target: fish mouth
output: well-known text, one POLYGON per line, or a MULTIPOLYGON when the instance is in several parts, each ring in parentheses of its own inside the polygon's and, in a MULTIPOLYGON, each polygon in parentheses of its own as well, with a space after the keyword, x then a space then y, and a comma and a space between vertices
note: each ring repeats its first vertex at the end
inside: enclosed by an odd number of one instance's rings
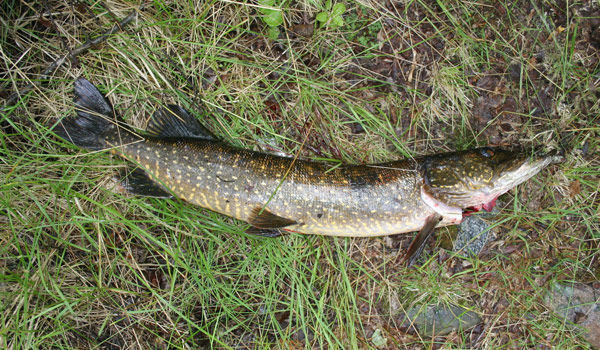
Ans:
POLYGON ((544 163, 546 164, 542 166, 544 167, 551 164, 558 164, 564 162, 566 159, 565 155, 565 151, 562 149, 555 149, 548 152, 539 151, 535 153, 538 159, 537 161, 540 162, 546 162, 544 163))
POLYGON ((462 208, 448 205, 436 199, 423 188, 421 190, 421 198, 429 207, 439 214, 449 222, 453 224, 457 224, 461 222, 464 217, 471 215, 482 210, 489 212, 496 206, 496 201, 499 195, 486 202, 479 204, 462 208))
POLYGON ((456 224, 461 223, 464 217, 471 215, 482 210, 489 212, 495 207, 497 199, 499 195, 495 196, 490 200, 479 204, 462 208, 448 205, 435 198, 422 187, 421 190, 421 198, 428 206, 443 217, 447 223, 456 224))
POLYGON ((489 212, 495 207, 497 198, 511 189, 533 177, 544 168, 552 164, 558 164, 565 161, 565 152, 561 149, 555 149, 545 153, 543 150, 537 149, 529 156, 525 156, 515 165, 514 163, 512 166, 514 170, 508 172, 503 176, 499 176, 498 184, 494 188, 488 195, 481 197, 480 203, 463 208, 463 216, 467 216, 483 210, 489 212))
POLYGON ((445 203, 434 197, 426 184, 421 190, 421 196, 424 202, 441 215, 445 217, 449 217, 454 222, 460 222, 464 217, 483 210, 489 212, 495 207, 497 198, 511 189, 531 178, 548 165, 561 163, 565 161, 565 155, 563 150, 559 149, 555 149, 548 152, 536 150, 531 153, 522 152, 518 157, 496 169, 496 178, 491 186, 462 195, 462 200, 456 201, 451 205, 445 203))
POLYGON ((515 170, 508 172, 505 179, 500 179, 494 190, 487 196, 483 196, 481 203, 466 207, 462 214, 466 216, 479 211, 484 210, 490 212, 496 205, 496 200, 503 194, 507 192, 511 189, 535 176, 539 172, 546 167, 552 164, 558 164, 565 161, 565 152, 561 149, 556 149, 546 152, 537 148, 531 156, 525 156, 520 160, 520 164, 514 167, 515 170))

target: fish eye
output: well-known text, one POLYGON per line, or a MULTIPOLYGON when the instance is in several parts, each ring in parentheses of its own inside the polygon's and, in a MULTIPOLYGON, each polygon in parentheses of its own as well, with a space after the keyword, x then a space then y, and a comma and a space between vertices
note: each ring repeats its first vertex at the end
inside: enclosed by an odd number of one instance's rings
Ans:
POLYGON ((495 153, 493 149, 488 147, 486 147, 481 149, 481 153, 484 157, 489 158, 490 158, 494 157, 495 153))

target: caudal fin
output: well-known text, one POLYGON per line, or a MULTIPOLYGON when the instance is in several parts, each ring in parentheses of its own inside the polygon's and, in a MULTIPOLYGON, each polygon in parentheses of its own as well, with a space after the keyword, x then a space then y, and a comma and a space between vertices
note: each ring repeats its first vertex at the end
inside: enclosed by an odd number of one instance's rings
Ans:
POLYGON ((94 85, 84 78, 78 78, 74 84, 74 99, 77 115, 65 118, 58 123, 54 129, 55 133, 62 138, 80 147, 92 150, 100 150, 107 147, 103 137, 108 132, 116 128, 117 119, 114 113, 113 108, 109 101, 100 92, 94 85))

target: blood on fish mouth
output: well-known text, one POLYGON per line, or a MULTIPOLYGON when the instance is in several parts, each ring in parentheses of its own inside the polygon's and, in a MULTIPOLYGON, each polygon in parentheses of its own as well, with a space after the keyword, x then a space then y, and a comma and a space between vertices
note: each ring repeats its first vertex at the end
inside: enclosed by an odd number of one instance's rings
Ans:
POLYGON ((496 203, 496 201, 498 197, 494 197, 492 200, 486 203, 478 204, 479 205, 469 207, 464 209, 462 213, 463 217, 468 216, 474 213, 481 211, 482 209, 488 212, 489 212, 495 207, 496 203))

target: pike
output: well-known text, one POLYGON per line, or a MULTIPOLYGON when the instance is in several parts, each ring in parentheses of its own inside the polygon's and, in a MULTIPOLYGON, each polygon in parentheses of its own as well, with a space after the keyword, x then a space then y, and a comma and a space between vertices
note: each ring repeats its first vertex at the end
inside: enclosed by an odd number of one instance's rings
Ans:
POLYGON ((133 194, 158 197, 176 197, 188 202, 249 223, 253 233, 274 237, 283 231, 334 236, 371 237, 419 231, 405 255, 405 259, 411 265, 436 227, 459 224, 467 210, 491 209, 499 196, 535 175, 546 166, 564 161, 563 153, 555 151, 543 154, 489 147, 419 157, 377 164, 332 166, 325 163, 289 158, 232 147, 219 140, 184 109, 176 105, 158 109, 150 121, 145 133, 135 133, 118 117, 109 101, 86 79, 80 78, 73 84, 77 116, 64 118, 54 129, 58 136, 80 147, 91 150, 108 150, 137 165, 137 169, 129 174, 123 182, 126 189, 133 194))

